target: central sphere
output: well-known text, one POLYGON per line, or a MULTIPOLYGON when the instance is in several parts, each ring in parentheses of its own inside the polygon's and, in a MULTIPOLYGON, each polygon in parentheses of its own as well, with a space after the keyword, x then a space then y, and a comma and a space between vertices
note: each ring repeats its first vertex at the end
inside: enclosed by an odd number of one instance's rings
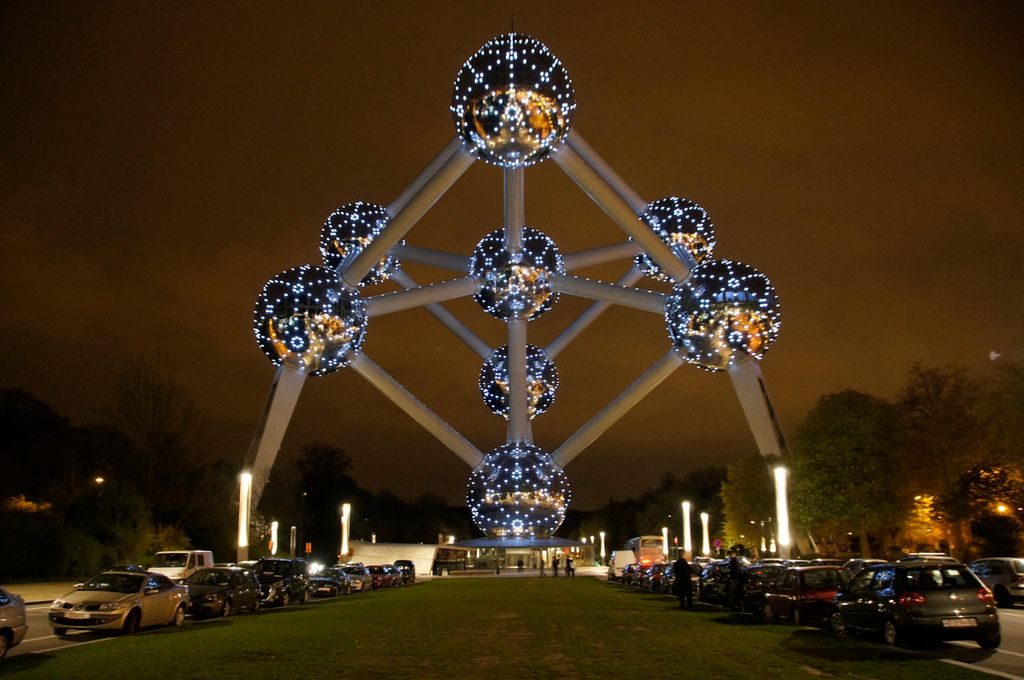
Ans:
POLYGON ((253 331, 260 347, 276 366, 285 362, 310 375, 321 376, 347 366, 353 354, 359 351, 364 337, 367 320, 366 303, 358 293, 344 287, 336 271, 317 266, 303 265, 280 273, 265 284, 255 306, 253 331))
MULTIPOLYGON (((665 243, 677 258, 686 263, 690 258, 696 265, 711 257, 716 244, 714 227, 706 211, 698 204, 688 199, 673 197, 664 198, 651 202, 639 218, 665 243)), ((636 265, 647 275, 661 281, 671 282, 673 280, 645 253, 640 253, 634 259, 636 265)))
POLYGON ((708 370, 724 370, 747 356, 760 360, 777 337, 781 324, 780 304, 774 288, 767 277, 749 265, 727 260, 709 261, 695 267, 687 281, 676 285, 666 304, 666 320, 670 337, 674 345, 687 361, 708 370))
POLYGON ((551 455, 530 444, 520 443, 501 446, 486 456, 485 460, 471 474, 467 487, 467 503, 475 523, 490 538, 548 538, 561 524, 571 497, 570 487, 564 471, 553 460, 551 455))
MULTIPOLYGON (((390 221, 390 215, 384 206, 362 202, 345 203, 327 218, 321 232, 319 248, 324 262, 327 267, 335 270, 347 260, 350 262, 369 245, 380 234, 390 221)), ((359 283, 359 287, 383 283, 398 267, 398 260, 388 253, 363 278, 359 283)))
MULTIPOLYGON (((559 382, 557 368, 543 349, 529 343, 526 347, 526 378, 528 401, 528 411, 530 419, 545 412, 553 403, 559 382)), ((479 377, 479 386, 485 402, 492 412, 507 419, 510 407, 509 396, 509 379, 508 346, 503 345, 492 352, 482 365, 479 377)))
POLYGON ((519 318, 534 319, 550 309, 559 295, 550 289, 553 275, 565 272, 563 261, 556 244, 543 233, 529 227, 523 227, 521 248, 514 253, 505 247, 505 228, 494 231, 483 238, 476 247, 470 259, 470 275, 482 282, 482 289, 473 297, 488 313, 500 319, 519 318))
POLYGON ((522 34, 508 33, 490 40, 465 62, 454 82, 451 109, 458 134, 469 149, 486 162, 508 168, 526 167, 544 158, 568 134, 575 105, 572 83, 563 65, 541 41, 522 34))

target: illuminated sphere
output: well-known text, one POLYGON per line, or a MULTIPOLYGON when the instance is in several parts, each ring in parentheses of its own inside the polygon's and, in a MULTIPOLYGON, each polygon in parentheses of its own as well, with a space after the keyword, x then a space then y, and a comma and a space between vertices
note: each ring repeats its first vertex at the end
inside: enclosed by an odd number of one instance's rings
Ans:
POLYGON ((321 376, 347 366, 353 354, 358 352, 363 341, 367 322, 366 303, 358 293, 344 287, 339 275, 333 270, 318 266, 304 265, 280 273, 265 284, 255 306, 253 331, 260 347, 276 366, 285 362, 310 375, 321 376))
POLYGON ((560 60, 540 41, 522 34, 508 33, 490 40, 465 62, 454 81, 451 109, 458 134, 467 148, 486 162, 508 168, 525 167, 543 159, 569 133, 575 104, 572 83, 560 60))
POLYGON ((520 443, 501 446, 486 456, 484 461, 472 472, 467 487, 467 503, 475 523, 490 538, 547 538, 562 524, 571 495, 570 487, 564 471, 553 460, 551 455, 530 444, 520 443))
MULTIPOLYGON (((526 348, 526 374, 528 402, 528 411, 530 419, 545 412, 553 403, 558 385, 558 374, 555 365, 542 348, 528 344, 526 348)), ((503 345, 492 352, 482 365, 479 377, 479 386, 486 404, 494 414, 508 418, 509 408, 509 393, 508 346, 503 345)))
POLYGON ((722 370, 748 356, 759 360, 776 339, 781 325, 781 314, 779 300, 769 279, 749 265, 727 260, 714 260, 696 266, 686 281, 675 286, 666 306, 666 319, 670 337, 674 345, 686 360, 708 370, 722 370))
POLYGON ((534 319, 550 309, 559 296, 551 288, 552 275, 565 272, 562 258, 556 244, 543 233, 529 227, 523 227, 521 249, 514 254, 505 248, 503 228, 488 234, 477 245, 470 259, 470 275, 482 282, 482 289, 473 298, 490 314, 500 319, 519 318, 534 319))
MULTIPOLYGON (((711 257, 716 243, 715 238, 714 227, 706 211, 699 205, 691 200, 675 197, 666 197, 650 203, 640 217, 661 239, 681 261, 687 262, 686 252, 698 264, 711 257)), ((645 253, 640 253, 634 260, 637 266, 647 275, 662 281, 673 281, 645 253)))
MULTIPOLYGON (((389 223, 390 216, 386 208, 372 203, 356 202, 345 204, 333 212, 326 221, 321 231, 320 250, 326 268, 335 269, 350 256, 355 257, 372 242, 389 223)), ((398 266, 398 260, 389 254, 368 272, 360 282, 360 286, 379 284, 388 279, 398 266)))

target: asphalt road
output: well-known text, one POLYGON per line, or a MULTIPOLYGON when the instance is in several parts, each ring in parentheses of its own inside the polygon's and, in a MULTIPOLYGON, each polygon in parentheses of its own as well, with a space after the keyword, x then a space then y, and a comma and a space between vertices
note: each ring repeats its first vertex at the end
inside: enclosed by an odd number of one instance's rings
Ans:
MULTIPOLYGON (((1002 646, 996 651, 985 651, 972 642, 941 643, 924 649, 915 649, 910 652, 956 664, 997 673, 1004 678, 1008 677, 1024 679, 1024 607, 1018 605, 1014 609, 999 609, 1002 634, 1002 646)), ((71 631, 62 639, 54 636, 47 620, 48 605, 31 605, 27 608, 29 628, 23 643, 8 652, 8 657, 34 653, 51 653, 73 646, 88 644, 115 644, 119 638, 116 634, 88 631, 71 631)), ((237 616, 273 616, 275 609, 265 609, 255 614, 243 613, 237 616)), ((189 617, 184 625, 204 625, 208 619, 197 620, 189 617)), ((313 600, 310 605, 291 605, 296 606, 313 606, 324 600, 313 600)), ((147 634, 143 631, 137 634, 147 634)))

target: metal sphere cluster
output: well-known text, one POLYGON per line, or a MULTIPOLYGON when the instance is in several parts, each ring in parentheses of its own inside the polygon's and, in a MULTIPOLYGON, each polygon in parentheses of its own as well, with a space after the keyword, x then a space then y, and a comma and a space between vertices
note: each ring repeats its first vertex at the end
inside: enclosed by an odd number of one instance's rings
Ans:
POLYGON ((483 238, 476 247, 470 259, 470 275, 482 282, 482 288, 473 297, 489 314, 503 320, 514 318, 534 319, 550 309, 559 296, 550 288, 553 274, 563 274, 565 270, 561 254, 553 241, 543 233, 529 227, 523 227, 521 248, 514 253, 505 247, 505 228, 494 231, 483 238))
POLYGON ((454 81, 451 109, 457 132, 467 147, 480 158, 489 163, 508 168, 526 167, 542 159, 569 134, 575 103, 573 86, 565 68, 543 43, 524 34, 508 33, 490 40, 465 62, 454 81))
MULTIPOLYGON (((530 419, 545 412, 553 403, 559 382, 557 368, 542 348, 529 344, 526 347, 526 371, 528 410, 530 419)), ((479 386, 485 403, 493 413, 507 419, 509 412, 509 382, 508 345, 503 345, 493 351, 483 363, 479 376, 479 386)))
MULTIPOLYGON (((699 264, 712 256, 716 244, 714 227, 705 209, 691 200, 672 196, 652 201, 640 216, 641 220, 658 235, 661 239, 679 259, 685 262, 692 261, 699 264)), ((635 257, 634 262, 646 275, 662 281, 672 282, 671 278, 659 268, 657 264, 642 252, 635 257)))
POLYGON ((570 485, 564 472, 553 460, 550 454, 530 444, 518 443, 501 446, 490 453, 471 475, 467 487, 467 503, 475 523, 491 538, 544 538, 550 536, 562 523, 571 495, 570 485))
POLYGON ((767 277, 749 265, 727 260, 715 260, 698 265, 686 281, 675 286, 666 306, 666 320, 670 337, 674 345, 687 361, 708 370, 722 370, 748 356, 760 360, 777 337, 781 324, 780 304, 774 288, 767 277))
MULTIPOLYGON (((331 269, 337 269, 342 263, 355 257, 373 241, 390 222, 390 214, 384 206, 364 202, 347 203, 330 214, 321 231, 319 247, 325 265, 331 269)), ((398 266, 398 260, 389 253, 360 281, 360 286, 374 285, 386 281, 398 266)))
POLYGON ((276 366, 286 362, 308 374, 318 376, 330 373, 348 365, 352 355, 360 349, 365 333, 367 321, 366 303, 358 293, 343 286, 340 276, 334 270, 310 265, 304 265, 283 271, 265 284, 255 304, 253 330, 260 347, 276 366))

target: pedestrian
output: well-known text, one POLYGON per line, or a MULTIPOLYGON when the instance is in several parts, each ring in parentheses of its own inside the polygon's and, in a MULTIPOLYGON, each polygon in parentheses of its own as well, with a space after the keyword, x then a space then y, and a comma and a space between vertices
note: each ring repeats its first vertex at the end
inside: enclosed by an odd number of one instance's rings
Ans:
POLYGON ((567 556, 565 568, 566 568, 566 575, 572 577, 576 576, 575 575, 574 559, 570 556, 567 556))
POLYGON ((545 568, 544 559, 540 557, 539 564, 539 575, 540 577, 544 577, 544 572, 545 568))
POLYGON ((560 562, 558 557, 554 556, 552 559, 552 566, 553 576, 556 577, 558 576, 559 564, 560 562))
POLYGON ((692 579, 693 571, 691 566, 687 561, 682 555, 673 563, 672 572, 674 578, 673 587, 673 594, 678 598, 680 608, 689 609, 693 609, 692 584, 692 579))
POLYGON ((517 571, 519 572, 523 572, 524 567, 524 563, 522 559, 518 559, 517 562, 517 571))
POLYGON ((728 606, 734 610, 740 610, 742 607, 742 601, 744 574, 743 568, 735 551, 729 551, 729 559, 727 567, 728 585, 728 606))

